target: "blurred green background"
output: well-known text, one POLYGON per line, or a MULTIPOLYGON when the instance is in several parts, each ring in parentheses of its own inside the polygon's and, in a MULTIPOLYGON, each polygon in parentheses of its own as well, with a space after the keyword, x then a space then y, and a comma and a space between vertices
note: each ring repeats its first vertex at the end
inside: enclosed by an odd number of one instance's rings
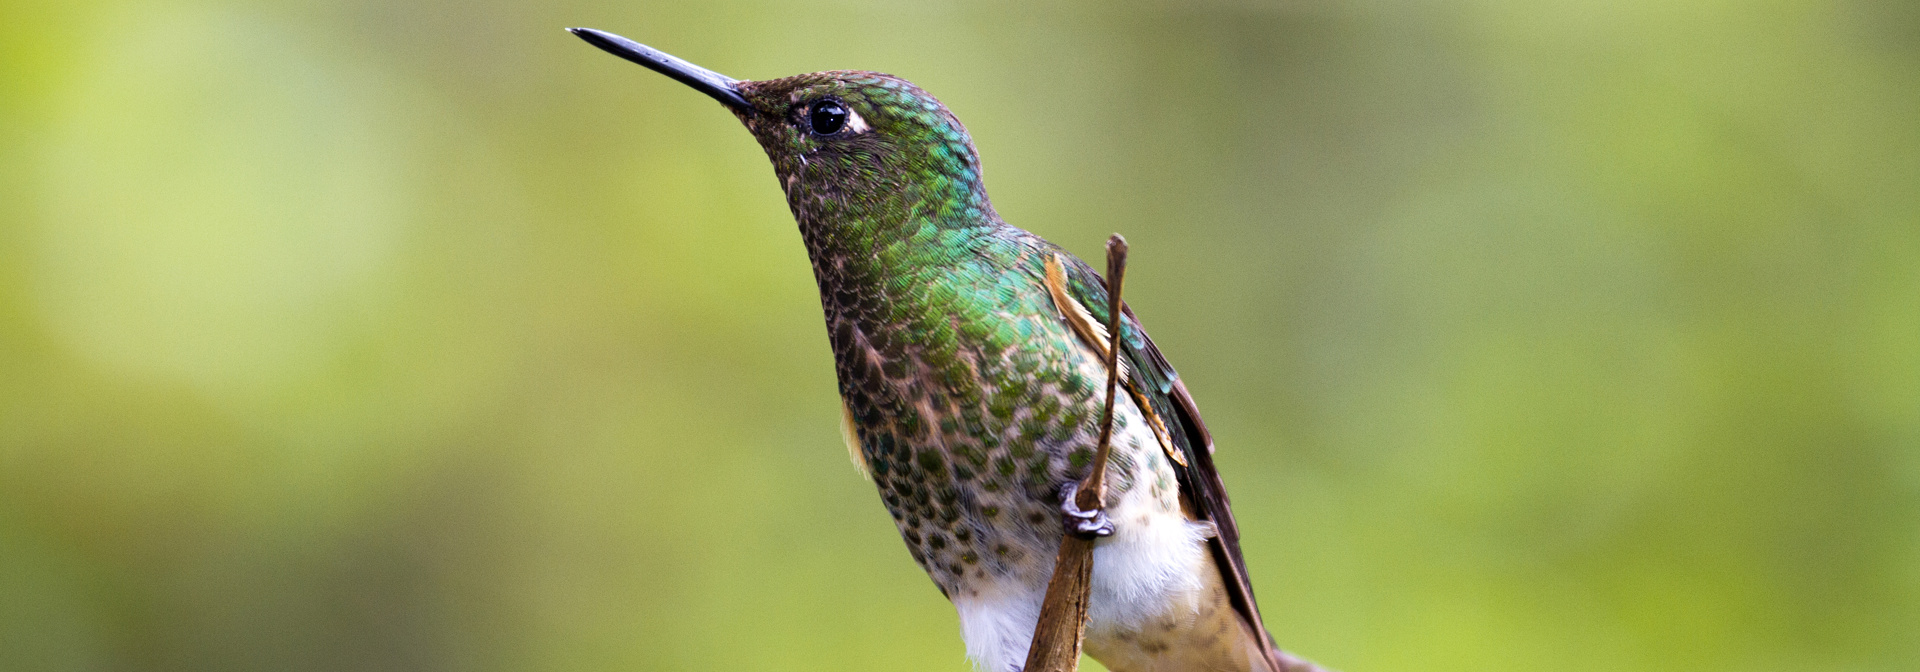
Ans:
POLYGON ((0 1, 0 670, 259 671, 967 670, 953 614, 912 562, 839 442, 832 366, 803 249, 763 154, 718 104, 562 33, 571 24, 615 30, 740 78, 849 67, 899 73, 941 96, 974 131, 1001 214, 1086 256, 1113 230, 1135 243, 1130 300, 1189 382, 1215 431, 1267 617, 1284 646, 1347 670, 1920 670, 1920 5, 1907 0, 1719 2, 813 2, 28 2, 0 1))

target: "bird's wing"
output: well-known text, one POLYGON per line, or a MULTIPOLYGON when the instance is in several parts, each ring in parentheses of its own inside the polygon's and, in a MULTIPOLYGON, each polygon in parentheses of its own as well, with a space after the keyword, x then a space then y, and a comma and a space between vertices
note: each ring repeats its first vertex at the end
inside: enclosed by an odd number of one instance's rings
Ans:
MULTIPOLYGON (((1233 605, 1255 632, 1261 651, 1273 670, 1298 669, 1284 662, 1261 618, 1239 544, 1239 533, 1224 484, 1213 462, 1213 441, 1187 388, 1123 301, 1123 333, 1118 340, 1129 390, 1161 421, 1178 471, 1183 492, 1188 493, 1197 519, 1212 522, 1218 532, 1208 543, 1233 605)), ((1106 282, 1098 272, 1071 254, 1060 249, 1065 290, 1098 325, 1110 324, 1106 282)))

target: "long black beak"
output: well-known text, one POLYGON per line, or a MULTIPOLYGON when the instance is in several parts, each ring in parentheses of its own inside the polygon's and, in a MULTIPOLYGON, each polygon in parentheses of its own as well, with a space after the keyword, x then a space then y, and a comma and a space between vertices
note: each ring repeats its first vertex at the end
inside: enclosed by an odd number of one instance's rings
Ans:
POLYGON ((754 107, 738 90, 738 81, 618 35, 590 28, 568 28, 570 32, 596 47, 665 75, 704 93, 737 110, 748 112, 754 111, 754 107))

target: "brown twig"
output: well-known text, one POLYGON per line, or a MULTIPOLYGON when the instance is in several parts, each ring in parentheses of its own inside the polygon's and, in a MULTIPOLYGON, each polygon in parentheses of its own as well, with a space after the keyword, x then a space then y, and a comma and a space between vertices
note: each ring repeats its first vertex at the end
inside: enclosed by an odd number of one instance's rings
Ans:
POLYGON ((1077 504, 1082 510, 1092 510, 1102 506, 1104 500, 1106 463, 1110 456, 1114 409, 1118 383, 1118 359, 1121 348, 1123 306, 1121 296, 1128 250, 1126 240, 1117 233, 1111 236, 1107 244, 1108 260, 1109 317, 1107 359, 1106 364, 1107 382, 1101 429, 1093 468, 1079 488, 1077 504))
MULTIPOLYGON (((1023 672, 1076 672, 1087 618, 1091 580, 1093 540, 1079 536, 1069 529, 1064 536, 1045 596, 1023 672)), ((1121 292, 1128 250, 1124 237, 1114 233, 1107 243, 1109 312, 1108 339, 1106 354, 1107 385, 1099 442, 1090 472, 1080 484, 1076 494, 1075 505, 1081 510, 1098 511, 1104 504, 1106 466, 1111 452, 1112 424, 1118 382, 1118 362, 1123 314, 1121 292)))

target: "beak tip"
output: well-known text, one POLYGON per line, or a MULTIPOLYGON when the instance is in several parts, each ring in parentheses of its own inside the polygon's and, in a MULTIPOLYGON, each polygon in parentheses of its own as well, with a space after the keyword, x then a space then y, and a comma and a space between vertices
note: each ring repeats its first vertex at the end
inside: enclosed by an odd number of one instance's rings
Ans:
POLYGON ((565 31, 592 44, 604 50, 612 50, 617 43, 613 40, 608 39, 608 34, 595 29, 582 27, 567 27, 565 31))

